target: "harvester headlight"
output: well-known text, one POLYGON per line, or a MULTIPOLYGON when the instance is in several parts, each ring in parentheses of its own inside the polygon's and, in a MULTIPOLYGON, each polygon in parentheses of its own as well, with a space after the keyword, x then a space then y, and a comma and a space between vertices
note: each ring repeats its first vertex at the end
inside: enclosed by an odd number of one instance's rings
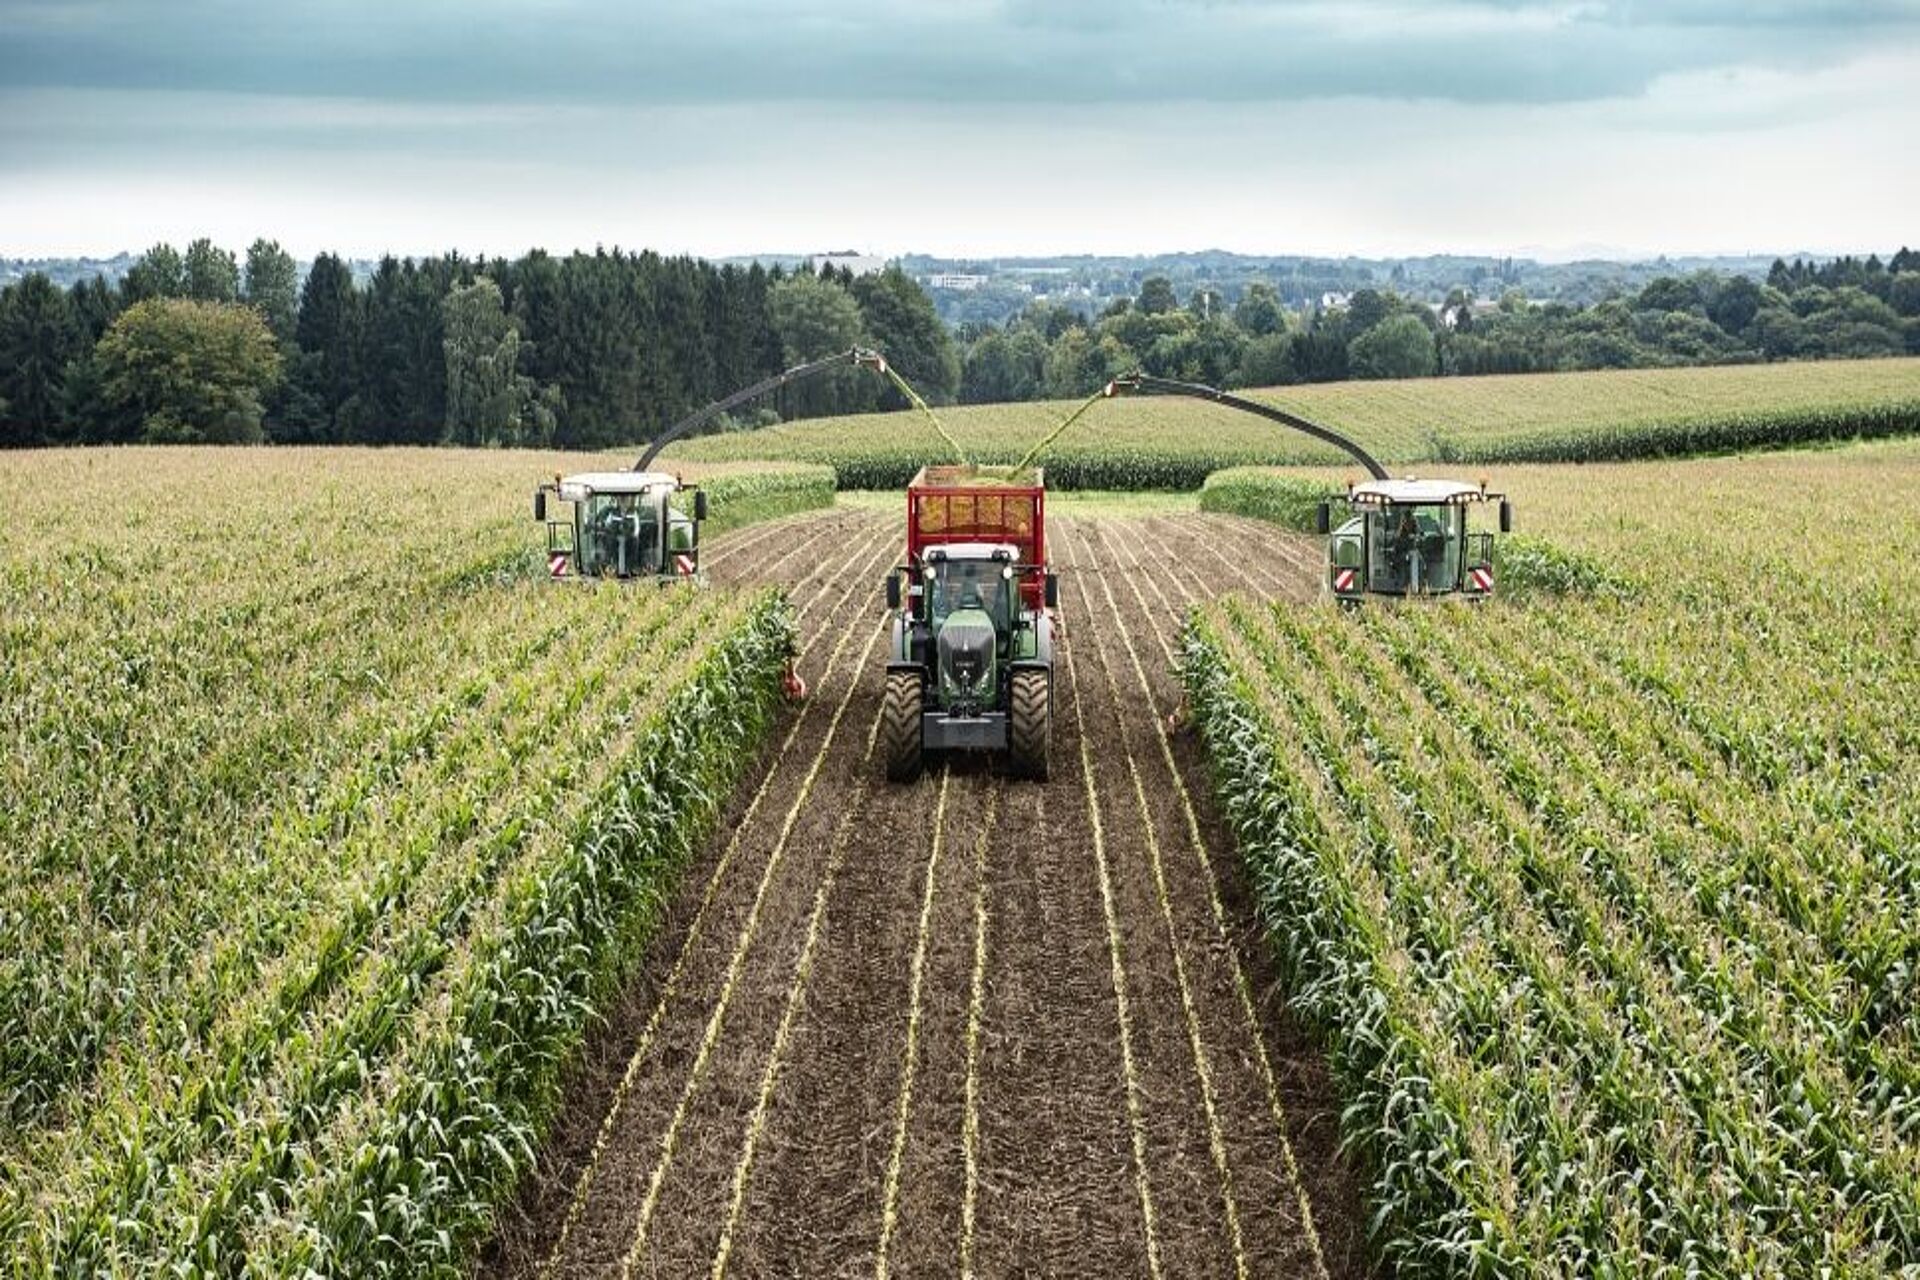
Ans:
POLYGON ((935 577, 935 571, 931 565, 928 565, 923 568, 923 578, 930 583, 935 577))
POLYGON ((1011 581, 1014 575, 1012 567, 1003 567, 1001 575, 1005 581, 1011 581))

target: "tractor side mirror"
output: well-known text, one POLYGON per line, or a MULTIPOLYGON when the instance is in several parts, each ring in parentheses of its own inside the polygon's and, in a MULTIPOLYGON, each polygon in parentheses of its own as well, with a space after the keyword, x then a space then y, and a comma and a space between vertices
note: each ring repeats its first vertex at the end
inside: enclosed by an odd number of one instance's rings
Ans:
POLYGON ((1047 609, 1058 609, 1059 601, 1059 584, 1057 574, 1047 573, 1044 580, 1044 604, 1047 609))
POLYGON ((897 573, 889 573, 885 581, 885 588, 887 607, 892 610, 898 610, 901 606, 901 587, 900 578, 897 573))
POLYGON ((544 522, 546 518, 546 493, 544 489, 536 489, 533 496, 533 517, 536 522, 544 522))
POLYGON ((1331 524, 1330 502, 1323 500, 1317 504, 1315 519, 1315 532, 1320 535, 1330 534, 1331 524))
POLYGON ((704 490, 696 490, 694 494, 693 513, 695 521, 700 522, 707 520, 709 515, 708 496, 704 490))
POLYGON ((1510 500, 1502 499, 1499 510, 1499 525, 1501 533, 1510 533, 1512 529, 1512 508, 1510 500))

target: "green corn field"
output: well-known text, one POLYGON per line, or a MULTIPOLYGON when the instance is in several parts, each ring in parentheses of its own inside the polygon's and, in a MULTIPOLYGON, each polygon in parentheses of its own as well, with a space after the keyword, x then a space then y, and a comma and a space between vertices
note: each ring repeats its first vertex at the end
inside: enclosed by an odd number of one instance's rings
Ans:
POLYGON ((1270 936, 1283 959, 1295 1005, 1320 1027, 1347 1097, 1344 1132, 1367 1159, 1384 1250, 1405 1275, 1886 1275, 1920 1259, 1920 1040, 1915 1021, 1920 942, 1920 558, 1920 449, 1906 442, 1845 452, 1591 470, 1520 468, 1502 474, 1532 526, 1622 574, 1631 590, 1572 591, 1475 608, 1371 608, 1358 614, 1227 599, 1197 611, 1186 632, 1183 677, 1270 936))
MULTIPOLYGON (((517 454, 114 451, 45 454, 6 474, 9 531, 0 590, 5 875, 0 881, 0 1251, 18 1274, 140 1273, 160 1260, 186 1270, 412 1274, 444 1264, 524 1166, 586 1019, 651 927, 666 877, 701 836, 772 711, 793 633, 780 595, 550 586, 523 495, 553 458, 517 454)), ((721 525, 820 504, 832 495, 823 470, 703 476, 721 525)))

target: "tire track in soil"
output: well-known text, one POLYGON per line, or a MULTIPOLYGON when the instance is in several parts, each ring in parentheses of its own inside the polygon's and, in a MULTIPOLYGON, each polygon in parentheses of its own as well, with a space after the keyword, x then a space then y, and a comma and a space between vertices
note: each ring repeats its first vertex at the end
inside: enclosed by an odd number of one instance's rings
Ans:
POLYGON ((675 1133, 634 1275, 688 1275, 708 1271, 729 1221, 727 1267, 734 1275, 866 1275, 876 1271, 890 1158, 899 1141, 898 1209, 886 1256, 895 1275, 953 1272, 966 1254, 980 1274, 1138 1275, 1150 1270, 1107 922, 1077 720, 1084 719, 1129 1015, 1140 1143, 1165 1275, 1233 1274, 1223 1188, 1232 1186, 1251 1275, 1313 1275, 1285 1150, 1291 1136, 1335 1276, 1366 1274, 1356 1183, 1335 1154, 1337 1104, 1317 1054, 1287 1023, 1192 733, 1159 734, 1180 693, 1165 663, 1187 602, 1225 587, 1310 596, 1283 536, 1235 520, 1057 518, 1068 635, 1057 635, 1051 782, 1006 780, 987 759, 953 761, 932 896, 926 896, 940 768, 908 788, 865 777, 879 766, 862 756, 878 714, 884 662, 865 645, 880 617, 880 576, 898 555, 897 515, 835 511, 746 532, 715 581, 784 580, 800 610, 812 694, 777 757, 770 749, 675 895, 651 953, 585 1057, 536 1174, 483 1260, 483 1274, 529 1274, 558 1235, 576 1180, 672 962, 683 973, 638 1064, 557 1275, 619 1275, 669 1132, 675 1133), (977 964, 982 980, 973 1076, 974 1234, 962 1245, 967 1194, 968 1026, 977 964), (905 1134, 896 1139, 922 908, 927 927, 905 1134), (792 806, 843 699, 845 712, 805 805, 792 806), (1220 1141, 1210 1145, 1194 1040, 1210 1070, 1220 1141), (1268 1049, 1288 1133, 1270 1108, 1261 1049, 1268 1049), (1196 818, 1163 799, 1177 778, 1190 792, 1196 818), (1195 1022, 1190 1034, 1173 949, 1186 967, 1195 1022), (754 929, 741 928, 777 851, 754 929), (1164 915, 1151 864, 1157 841, 1168 900, 1164 915), (1233 982, 1242 962, 1255 995, 1244 1005, 1233 982), (715 1018, 730 963, 735 976, 724 1017, 715 1018))

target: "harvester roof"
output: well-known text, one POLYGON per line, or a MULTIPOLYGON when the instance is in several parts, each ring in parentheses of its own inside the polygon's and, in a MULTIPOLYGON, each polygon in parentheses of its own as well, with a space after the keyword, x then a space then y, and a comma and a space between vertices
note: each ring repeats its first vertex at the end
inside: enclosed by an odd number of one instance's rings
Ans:
POLYGON ((1485 486, 1450 480, 1424 480, 1407 478, 1399 480, 1370 480, 1351 487, 1349 496, 1355 503, 1380 505, 1453 504, 1497 500, 1501 495, 1487 492, 1485 486))
POLYGON ((678 488, 678 481, 672 474, 661 472, 615 471, 579 473, 562 478, 560 482, 560 495, 563 500, 575 502, 582 501, 599 494, 639 494, 659 487, 678 488))

